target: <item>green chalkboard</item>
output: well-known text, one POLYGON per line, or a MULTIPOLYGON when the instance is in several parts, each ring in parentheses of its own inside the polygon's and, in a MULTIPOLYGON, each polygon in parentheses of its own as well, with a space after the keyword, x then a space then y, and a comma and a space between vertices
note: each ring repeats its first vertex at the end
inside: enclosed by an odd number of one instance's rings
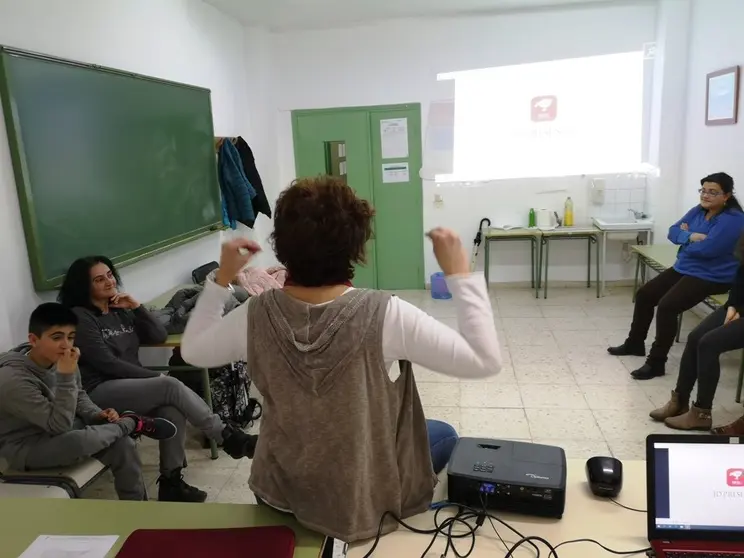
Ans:
POLYGON ((218 186, 210 96, 209 90, 81 63, 0 47, 0 91, 35 289, 48 290, 58 287, 69 264, 78 257, 94 254, 104 254, 123 266, 209 234, 221 224, 221 200, 218 186))

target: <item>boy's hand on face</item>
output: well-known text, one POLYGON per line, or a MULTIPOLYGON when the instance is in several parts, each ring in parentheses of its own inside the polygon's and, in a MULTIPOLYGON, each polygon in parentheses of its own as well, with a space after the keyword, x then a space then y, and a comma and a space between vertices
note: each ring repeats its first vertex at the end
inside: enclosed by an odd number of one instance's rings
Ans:
POLYGON ((77 347, 72 347, 71 349, 67 349, 64 354, 57 363, 57 371, 62 374, 67 375, 71 375, 77 372, 78 368, 78 361, 81 353, 77 347))

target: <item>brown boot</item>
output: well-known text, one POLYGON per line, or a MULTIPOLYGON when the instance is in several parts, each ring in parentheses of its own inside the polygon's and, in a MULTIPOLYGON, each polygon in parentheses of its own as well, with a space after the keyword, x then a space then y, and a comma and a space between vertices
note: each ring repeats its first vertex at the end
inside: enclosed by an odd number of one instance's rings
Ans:
POLYGON ((744 436, 744 415, 728 425, 714 428, 710 431, 715 435, 734 436, 744 436))
POLYGON ((687 413, 689 409, 688 401, 683 401, 677 392, 673 390, 671 393, 671 399, 663 406, 651 412, 649 417, 658 422, 664 422, 667 418, 674 417, 687 413))
POLYGON ((687 413, 674 417, 667 418, 664 422, 667 427, 677 430, 692 430, 709 431, 712 426, 712 419, 711 410, 702 410, 693 405, 687 413))

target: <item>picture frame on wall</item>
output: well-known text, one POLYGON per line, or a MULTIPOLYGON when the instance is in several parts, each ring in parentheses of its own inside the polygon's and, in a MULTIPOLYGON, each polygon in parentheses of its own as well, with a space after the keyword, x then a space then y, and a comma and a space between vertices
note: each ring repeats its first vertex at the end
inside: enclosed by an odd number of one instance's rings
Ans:
POLYGON ((738 65, 707 74, 706 79, 706 117, 705 124, 709 126, 726 125, 732 125, 737 123, 738 117, 739 91, 740 69, 738 65))

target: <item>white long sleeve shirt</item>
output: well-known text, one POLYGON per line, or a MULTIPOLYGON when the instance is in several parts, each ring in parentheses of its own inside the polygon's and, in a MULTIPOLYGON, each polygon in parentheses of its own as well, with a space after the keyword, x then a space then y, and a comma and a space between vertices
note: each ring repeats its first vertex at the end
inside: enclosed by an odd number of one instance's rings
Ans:
MULTIPOLYGON (((491 376, 501 371, 502 361, 491 304, 487 294, 485 282, 482 273, 447 277, 448 286, 453 295, 459 332, 450 328, 411 304, 397 297, 392 297, 388 304, 383 326, 382 345, 383 355, 391 380, 395 381, 399 374, 398 366, 392 366, 396 361, 407 360, 426 368, 452 377, 473 379, 491 376)), ((186 362, 199 367, 214 367, 240 360, 248 360, 248 314, 251 310, 250 301, 223 317, 224 304, 230 295, 229 290, 209 281, 192 312, 182 340, 181 353, 186 362)))

